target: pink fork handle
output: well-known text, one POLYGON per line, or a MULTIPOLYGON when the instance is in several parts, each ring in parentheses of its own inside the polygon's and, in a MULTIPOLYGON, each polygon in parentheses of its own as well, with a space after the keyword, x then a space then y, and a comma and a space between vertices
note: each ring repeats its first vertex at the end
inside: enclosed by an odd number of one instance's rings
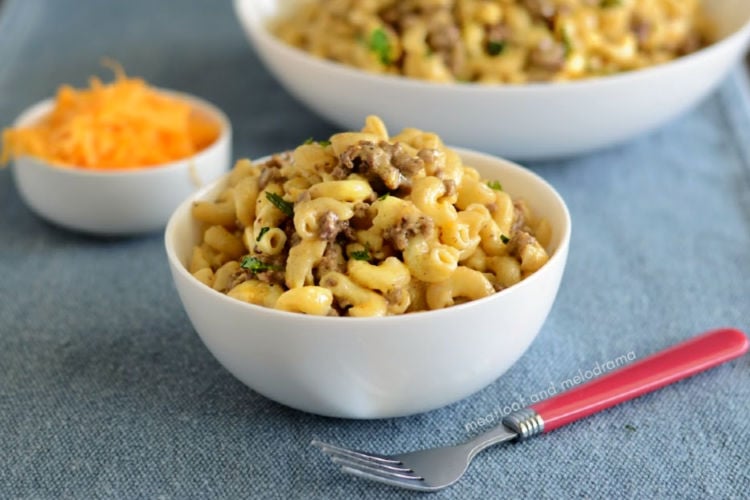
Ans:
POLYGON ((720 329, 703 334, 664 350, 623 368, 531 406, 544 422, 543 429, 545 433, 623 402, 627 401, 703 371, 740 356, 748 350, 748 338, 737 329, 720 329))

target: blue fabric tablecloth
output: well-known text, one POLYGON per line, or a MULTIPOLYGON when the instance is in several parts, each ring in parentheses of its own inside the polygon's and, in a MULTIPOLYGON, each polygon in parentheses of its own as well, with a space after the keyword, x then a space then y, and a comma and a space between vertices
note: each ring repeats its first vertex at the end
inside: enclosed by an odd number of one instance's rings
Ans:
MULTIPOLYGON (((463 402, 416 417, 377 421, 349 421, 312 416, 274 404, 240 384, 213 359, 191 327, 171 283, 160 234, 139 238, 102 240, 68 232, 38 219, 20 201, 8 169, 0 171, 0 498, 357 498, 401 498, 411 494, 341 475, 309 442, 314 438, 354 447, 391 452, 462 441, 472 434, 472 425, 596 365, 623 356, 641 357, 712 327, 731 326, 750 331, 750 106, 738 72, 715 93, 680 119, 629 143, 580 158, 532 164, 568 201, 574 223, 569 262, 558 299, 542 332, 525 356, 503 378, 463 402)), ((194 93, 217 103, 234 123, 235 157, 256 157, 291 147, 308 137, 324 137, 337 130, 292 100, 262 67, 245 40, 228 2, 182 1, 9 0, 0 13, 0 124, 7 126, 24 107, 51 94, 61 82, 84 85, 89 74, 107 74, 98 63, 103 55, 119 60, 128 71, 158 85, 194 93)), ((462 482, 435 498, 559 498, 746 497, 750 491, 750 355, 524 444, 493 448, 479 456, 462 482)))

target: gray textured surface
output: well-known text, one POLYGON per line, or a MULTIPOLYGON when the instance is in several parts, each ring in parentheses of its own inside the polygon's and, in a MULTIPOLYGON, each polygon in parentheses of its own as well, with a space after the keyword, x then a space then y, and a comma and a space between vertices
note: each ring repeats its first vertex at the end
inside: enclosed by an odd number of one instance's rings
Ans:
MULTIPOLYGON (((657 131, 630 143, 578 159, 530 165, 559 189, 569 204, 574 223, 569 264, 557 302, 543 330, 529 351, 505 377, 463 402, 416 417, 382 421, 347 421, 310 416, 272 403, 238 383, 210 356, 189 324, 171 284, 160 235, 122 240, 101 240, 67 232, 39 220, 20 202, 8 170, 0 170, 0 498, 234 498, 238 497, 397 498, 410 494, 343 477, 307 444, 314 437, 355 447, 391 452, 464 440, 468 423, 606 361, 631 352, 640 357, 709 328, 728 325, 750 330, 750 115, 737 81, 732 80, 690 113, 657 131)), ((308 136, 325 137, 335 129, 304 109, 277 86, 248 47, 228 3, 203 1, 122 2, 17 0, 4 3, 0 21, 0 124, 8 124, 25 106, 52 93, 61 81, 81 85, 105 55, 121 61, 128 71, 161 86, 185 90, 212 100, 228 113, 235 127, 235 156, 258 156, 293 146, 308 136)), ((750 489, 750 357, 746 357, 532 441, 490 450, 479 457, 461 483, 433 498, 486 497, 524 498, 605 497, 745 497, 750 489)))

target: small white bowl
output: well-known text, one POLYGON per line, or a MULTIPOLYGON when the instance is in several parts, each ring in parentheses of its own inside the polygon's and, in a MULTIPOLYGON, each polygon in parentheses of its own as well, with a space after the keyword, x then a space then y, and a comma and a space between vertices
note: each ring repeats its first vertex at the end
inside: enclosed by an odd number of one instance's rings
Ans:
POLYGON ((717 25, 720 41, 694 53, 665 64, 627 73, 573 82, 514 85, 439 84, 409 78, 378 75, 314 57, 303 51, 288 46, 268 32, 267 23, 283 9, 300 0, 235 0, 236 13, 249 39, 263 62, 290 93, 317 113, 348 130, 357 130, 366 114, 378 114, 390 129, 399 130, 408 126, 434 131, 448 143, 457 144, 517 159, 543 159, 583 153, 621 142, 660 125, 682 113, 715 88, 742 54, 750 37, 750 2, 743 0, 708 0, 704 2, 709 16, 717 25))
MULTIPOLYGON (((164 228, 170 215, 181 201, 202 186, 216 179, 229 169, 231 156, 231 124, 225 114, 215 106, 205 100, 183 93, 160 90, 184 101, 214 119, 220 125, 220 135, 211 145, 191 157, 156 166, 131 169, 100 171, 51 164, 46 161, 30 156, 22 156, 14 160, 13 175, 17 189, 27 205, 41 217, 66 228, 99 235, 128 235, 152 232, 164 228)), ((14 127, 28 126, 39 120, 53 109, 53 99, 47 99, 30 107, 15 120, 14 127)))
POLYGON ((532 172, 505 160, 457 148, 465 163, 478 169, 485 178, 499 179, 510 196, 524 198, 534 212, 547 219, 553 229, 550 260, 539 271, 516 285, 485 298, 440 310, 377 318, 318 317, 280 311, 245 303, 213 290, 193 277, 186 268, 193 246, 200 238, 199 228, 190 215, 193 201, 214 199, 226 184, 226 176, 196 193, 179 206, 169 221, 165 234, 165 246, 174 282, 184 307, 194 327, 209 350, 234 376, 262 395, 293 408, 328 416, 351 418, 381 418, 403 416, 431 410, 462 399, 490 384, 512 366, 526 350, 542 327, 556 296, 566 263, 572 223, 565 202, 548 183, 532 172))

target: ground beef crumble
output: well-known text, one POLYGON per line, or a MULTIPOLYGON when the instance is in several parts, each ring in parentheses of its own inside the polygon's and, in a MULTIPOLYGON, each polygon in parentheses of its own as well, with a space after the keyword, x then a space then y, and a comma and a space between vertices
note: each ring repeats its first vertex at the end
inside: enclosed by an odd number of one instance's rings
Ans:
POLYGON ((329 272, 334 271, 342 273, 346 273, 346 261, 343 249, 340 244, 333 242, 329 242, 327 245, 321 260, 317 266, 317 272, 320 278, 329 272))
POLYGON ((411 156, 401 143, 390 144, 384 141, 376 143, 369 141, 362 141, 347 148, 339 157, 340 163, 334 170, 333 174, 335 178, 344 178, 351 173, 358 173, 370 181, 378 192, 397 189, 403 185, 410 185, 410 179, 424 167, 424 161, 418 156, 411 156))
POLYGON ((325 211, 320 217, 318 221, 318 234, 319 238, 325 241, 335 241, 340 232, 346 232, 349 228, 349 220, 342 220, 332 211, 325 211))
POLYGON ((395 249, 402 251, 407 247, 409 238, 420 234, 429 237, 434 232, 434 222, 428 217, 422 216, 412 218, 403 217, 397 222, 395 226, 388 228, 384 231, 383 237, 391 242, 395 249))

